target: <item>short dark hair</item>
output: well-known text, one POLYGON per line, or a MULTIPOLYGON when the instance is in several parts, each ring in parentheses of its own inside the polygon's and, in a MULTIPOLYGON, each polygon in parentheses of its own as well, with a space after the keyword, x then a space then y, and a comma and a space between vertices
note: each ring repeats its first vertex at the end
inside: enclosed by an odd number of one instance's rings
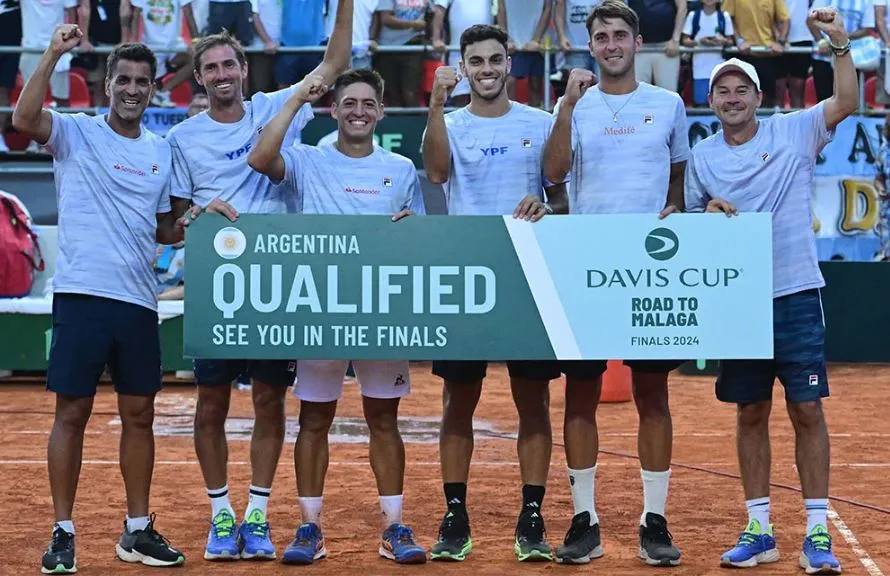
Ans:
POLYGON ((506 53, 507 50, 508 38, 506 33, 500 28, 492 25, 478 24, 465 29, 460 38, 460 52, 463 57, 467 46, 487 40, 495 40, 502 45, 506 53))
POLYGON ((106 74, 106 78, 111 79, 114 75, 118 62, 122 60, 149 63, 151 71, 151 80, 153 83, 157 70, 157 62, 154 52, 147 46, 140 43, 129 43, 116 46, 107 59, 106 74))
POLYGON ((384 90, 384 79, 376 70, 368 69, 349 69, 339 75, 335 83, 334 94, 334 98, 335 102, 339 102, 341 91, 349 85, 360 83, 364 83, 369 85, 374 89, 378 102, 382 102, 384 90))
POLYGON ((635 37, 639 34, 639 18, 635 11, 631 8, 622 0, 606 0, 591 10, 586 22, 587 31, 592 37, 592 25, 595 20, 603 21, 606 19, 612 19, 617 18, 623 20, 632 30, 635 37))
POLYGON ((240 65, 243 67, 246 62, 246 56, 243 48, 239 41, 225 29, 222 32, 201 38, 193 47, 194 61, 194 69, 199 75, 203 55, 209 50, 218 46, 228 46, 232 48, 235 53, 240 65))

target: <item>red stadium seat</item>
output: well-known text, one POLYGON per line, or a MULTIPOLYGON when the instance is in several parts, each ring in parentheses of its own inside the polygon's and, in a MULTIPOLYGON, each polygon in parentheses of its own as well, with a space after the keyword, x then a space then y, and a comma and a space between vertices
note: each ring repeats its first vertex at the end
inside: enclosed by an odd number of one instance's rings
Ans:
POLYGON ((877 76, 871 76, 866 80, 864 88, 864 97, 867 105, 872 108, 883 108, 883 105, 876 102, 877 76))
POLYGON ((806 80, 805 85, 805 106, 809 107, 813 106, 818 103, 818 99, 816 93, 814 81, 813 77, 809 76, 806 80))
POLYGON ((170 95, 173 102, 180 107, 186 107, 191 103, 192 94, 191 83, 187 80, 181 83, 172 90, 170 95))
POLYGON ((7 145, 11 151, 25 151, 30 143, 30 139, 19 133, 12 130, 6 132, 4 136, 7 145))
POLYGON ((83 76, 73 72, 69 74, 70 90, 70 103, 71 107, 82 108, 86 108, 91 106, 91 94, 87 83, 83 76))
POLYGON ((528 78, 515 78, 515 100, 521 103, 527 104, 529 100, 529 83, 528 78))

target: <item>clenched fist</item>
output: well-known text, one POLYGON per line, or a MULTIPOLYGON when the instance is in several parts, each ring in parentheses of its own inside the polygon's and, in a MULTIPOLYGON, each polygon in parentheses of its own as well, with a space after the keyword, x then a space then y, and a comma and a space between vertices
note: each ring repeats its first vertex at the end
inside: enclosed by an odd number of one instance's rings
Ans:
POLYGON ((304 103, 314 103, 327 93, 328 89, 323 76, 316 74, 309 74, 301 81, 300 86, 295 96, 304 103))
POLYGON ((596 83, 596 78, 591 70, 576 68, 571 71, 566 87, 564 101, 566 105, 575 105, 581 98, 588 89, 596 83))
POLYGON ((461 76, 454 67, 448 66, 442 66, 436 70, 434 83, 431 95, 431 103, 440 106, 444 106, 452 92, 461 79, 461 76))
POLYGON ((843 19, 839 11, 833 7, 827 7, 809 11, 807 22, 828 36, 832 43, 838 46, 845 44, 848 39, 843 19))
POLYGON ((83 37, 83 33, 77 25, 71 24, 61 24, 54 30, 50 45, 50 49, 56 56, 60 56, 68 52, 78 45, 83 37))

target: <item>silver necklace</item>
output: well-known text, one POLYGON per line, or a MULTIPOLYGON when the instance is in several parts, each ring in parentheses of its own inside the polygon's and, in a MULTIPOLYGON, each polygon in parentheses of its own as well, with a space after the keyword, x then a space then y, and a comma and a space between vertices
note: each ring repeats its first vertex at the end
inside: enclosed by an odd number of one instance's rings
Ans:
POLYGON ((617 110, 613 110, 604 96, 602 91, 600 89, 598 92, 602 101, 605 105, 612 113, 612 119, 613 123, 618 123, 618 116, 621 111, 632 99, 636 94, 638 90, 635 90, 621 105, 617 110))

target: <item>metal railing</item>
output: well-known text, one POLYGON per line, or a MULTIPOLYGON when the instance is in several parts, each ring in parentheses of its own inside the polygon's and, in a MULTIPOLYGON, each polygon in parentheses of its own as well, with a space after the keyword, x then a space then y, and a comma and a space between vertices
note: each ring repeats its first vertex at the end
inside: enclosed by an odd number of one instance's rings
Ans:
MULTIPOLYGON (((550 80, 553 70, 550 55, 558 53, 589 54, 589 49, 585 46, 574 46, 571 51, 565 51, 555 46, 545 45, 538 51, 528 51, 517 48, 516 52, 538 53, 543 55, 544 76, 543 89, 543 107, 548 111, 552 111, 551 102, 552 88, 550 80)), ((394 46, 383 45, 378 47, 374 53, 417 53, 435 55, 438 60, 450 53, 460 51, 460 46, 447 46, 443 52, 435 50, 432 45, 394 46)), ((742 54, 736 46, 726 47, 699 46, 691 48, 681 46, 678 51, 682 54, 717 53, 733 56, 742 54)), ((324 53, 326 46, 306 46, 298 47, 280 46, 274 54, 324 53)), ((858 70, 859 98, 858 113, 863 114, 868 112, 865 100, 865 72, 858 70)), ((11 53, 23 53, 42 54, 46 49, 40 48, 13 46, 0 46, 0 54, 11 53)), ((428 113, 428 106, 415 108, 387 108, 387 113, 398 114, 428 113)), ((817 54, 816 49, 809 47, 785 47, 783 54, 817 54)), ((114 48, 110 46, 98 46, 89 52, 83 52, 75 48, 72 54, 110 54, 114 48)), ((183 49, 183 45, 173 47, 161 46, 148 46, 157 53, 168 53, 183 49)), ((60 108, 59 111, 72 112, 98 113, 99 108, 95 107, 85 108, 60 108)), ((773 53, 768 47, 754 45, 749 52, 754 55, 773 53)), ((646 53, 663 53, 665 48, 644 45, 639 52, 646 53)), ((247 54, 268 54, 263 48, 250 46, 243 49, 247 54)), ((707 113, 705 108, 693 107, 686 109, 690 113, 707 113)), ((0 107, 0 114, 12 112, 12 107, 0 107)), ((884 49, 884 58, 888 57, 889 49, 884 49)), ((325 112, 325 107, 316 109, 325 112)), ((875 112, 882 115, 887 112, 875 112)), ((769 110, 774 111, 780 106, 769 110)))

